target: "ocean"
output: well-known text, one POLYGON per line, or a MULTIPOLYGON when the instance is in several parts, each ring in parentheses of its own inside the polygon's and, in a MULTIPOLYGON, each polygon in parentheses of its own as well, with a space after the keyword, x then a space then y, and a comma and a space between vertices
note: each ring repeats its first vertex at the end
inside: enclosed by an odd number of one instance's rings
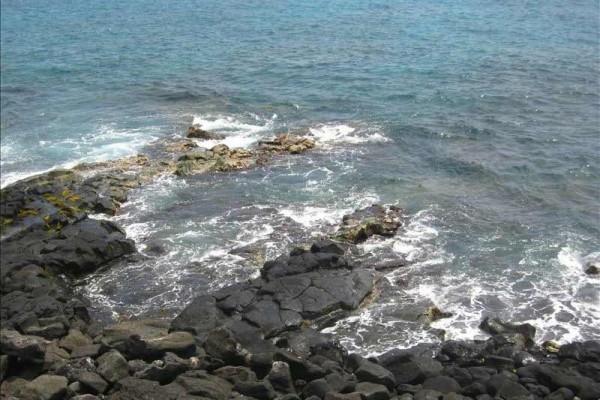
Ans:
POLYGON ((182 178, 166 175, 135 191, 114 220, 121 224, 147 258, 106 270, 80 281, 79 289, 100 311, 115 318, 177 314, 195 295, 257 275, 262 262, 289 250, 292 244, 332 233, 345 213, 374 203, 393 204, 406 210, 406 226, 394 238, 372 239, 360 246, 361 252, 383 258, 395 253, 409 261, 408 266, 381 273, 384 280, 401 287, 327 329, 350 348, 370 355, 436 338, 400 315, 403 303, 430 302, 454 316, 432 323, 452 340, 483 337, 477 326, 484 315, 538 326, 538 340, 569 341, 600 338, 600 278, 584 274, 587 263, 600 262, 600 1, 415 1, 255 1, 56 1, 3 0, 1 4, 1 186, 46 170, 148 152, 159 139, 184 137, 190 123, 228 136, 223 142, 232 147, 250 147, 277 133, 298 132, 315 137, 318 148, 304 155, 278 158, 270 165, 236 173, 221 173, 182 178), (241 257, 238 250, 251 248, 255 258, 241 257))

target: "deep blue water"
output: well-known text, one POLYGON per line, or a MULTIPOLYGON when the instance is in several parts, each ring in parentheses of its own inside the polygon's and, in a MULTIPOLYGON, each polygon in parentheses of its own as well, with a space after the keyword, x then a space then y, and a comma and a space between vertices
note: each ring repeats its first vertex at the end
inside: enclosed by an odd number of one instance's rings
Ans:
MULTIPOLYGON (((119 218, 140 246, 160 240, 169 248, 167 256, 91 278, 86 284, 96 304, 126 315, 159 307, 179 309, 198 291, 252 275, 257 265, 226 255, 232 247, 253 242, 273 258, 294 239, 331 231, 344 212, 375 201, 403 206, 409 216, 407 230, 391 240, 366 244, 364 251, 396 252, 415 262, 411 267, 389 273, 390 282, 402 277, 408 280, 407 297, 429 299, 456 316, 436 323, 452 337, 474 337, 480 316, 494 313, 508 319, 532 322, 541 328, 540 339, 573 340, 600 336, 600 281, 583 273, 586 262, 600 260, 600 1, 591 1, 337 1, 105 1, 96 3, 59 0, 50 2, 5 0, 1 1, 1 132, 3 185, 33 173, 78 162, 117 158, 144 150, 156 139, 181 135, 193 120, 207 128, 229 134, 228 144, 251 145, 261 137, 296 129, 314 134, 321 148, 309 156, 278 161, 274 166, 234 175, 207 176, 182 180, 165 178, 135 193, 119 218)), ((401 298, 386 298, 335 328, 347 341, 369 352, 419 339, 394 313, 401 298)))

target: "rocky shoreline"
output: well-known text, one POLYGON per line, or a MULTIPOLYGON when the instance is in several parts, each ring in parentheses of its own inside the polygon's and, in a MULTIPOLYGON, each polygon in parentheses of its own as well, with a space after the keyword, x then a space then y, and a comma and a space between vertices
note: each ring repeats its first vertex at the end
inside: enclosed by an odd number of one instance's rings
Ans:
MULTIPOLYGON (((356 256, 355 245, 374 235, 393 236, 402 227, 402 209, 374 205, 345 216, 336 234, 312 243, 299 245, 290 252, 264 264, 260 277, 209 293, 200 293, 171 321, 148 319, 123 321, 105 326, 90 316, 90 305, 71 291, 73 280, 136 254, 135 244, 116 223, 89 215, 117 214, 129 191, 164 173, 183 177, 199 173, 227 172, 260 166, 282 153, 300 154, 316 146, 313 140, 305 137, 281 135, 250 150, 230 149, 223 145, 201 150, 191 139, 165 143, 156 157, 137 156, 112 162, 80 165, 71 170, 58 170, 23 180, 2 189, 0 200, 2 231, 1 283, 0 392, 1 399, 249 399, 392 399, 506 399, 600 399, 600 340, 565 345, 535 344, 535 328, 529 325, 515 325, 487 317, 480 327, 491 336, 487 341, 446 341, 439 344, 423 344, 407 350, 394 350, 368 359, 347 352, 332 336, 318 332, 378 296, 377 270, 398 267, 403 263, 383 264, 356 256)), ((447 315, 434 306, 414 316, 426 323, 447 315)), ((205 140, 219 139, 197 127, 190 127, 188 137, 205 140)))

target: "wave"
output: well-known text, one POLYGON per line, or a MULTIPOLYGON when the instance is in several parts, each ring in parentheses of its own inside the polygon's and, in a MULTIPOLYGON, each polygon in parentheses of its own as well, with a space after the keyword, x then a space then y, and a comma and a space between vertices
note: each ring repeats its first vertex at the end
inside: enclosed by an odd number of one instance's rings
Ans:
POLYGON ((338 143, 359 144, 369 142, 386 142, 390 140, 377 131, 372 132, 372 129, 360 129, 344 124, 323 124, 309 129, 310 135, 314 137, 319 143, 324 143, 328 144, 333 143, 338 143))

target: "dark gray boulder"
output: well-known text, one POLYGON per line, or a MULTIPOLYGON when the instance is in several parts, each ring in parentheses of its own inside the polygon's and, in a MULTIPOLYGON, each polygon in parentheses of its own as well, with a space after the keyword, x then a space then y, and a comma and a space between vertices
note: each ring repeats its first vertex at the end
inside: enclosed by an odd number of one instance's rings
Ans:
POLYGON ((525 340, 532 340, 535 336, 536 328, 530 324, 515 324, 503 321, 497 317, 491 317, 487 316, 482 321, 479 327, 484 331, 492 335, 503 334, 514 334, 518 333, 524 336, 525 340))
POLYGON ((234 385, 233 390, 243 395, 251 397, 258 399, 262 399, 269 400, 274 399, 277 395, 272 385, 267 379, 264 379, 259 381, 248 380, 244 381, 238 380, 234 385))
POLYGON ((42 338, 36 336, 22 335, 18 332, 13 330, 6 330, 4 329, 0 331, 0 345, 4 354, 17 357, 24 360, 42 363, 43 362, 46 349, 48 342, 42 338))
POLYGON ((78 380, 84 390, 93 394, 103 394, 108 387, 108 383, 98 374, 93 372, 85 372, 79 375, 78 380))
POLYGON ((405 383, 412 384, 418 384, 423 382, 428 378, 440 375, 443 367, 440 362, 431 358, 419 356, 409 352, 398 352, 393 350, 385 353, 379 358, 382 366, 393 373, 397 384, 401 384, 405 383))
POLYGON ((221 378, 207 374, 205 371, 190 371, 178 376, 174 383, 182 387, 188 395, 205 397, 216 400, 224 400, 228 397, 232 390, 233 385, 221 378))
POLYGON ((574 342, 561 346, 558 353, 559 358, 564 359, 571 359, 583 362, 591 362, 600 363, 600 341, 594 340, 595 341, 579 342, 574 342))
POLYGON ((369 382, 381 384, 385 386, 391 391, 396 385, 396 381, 393 374, 388 370, 381 366, 372 362, 365 360, 360 365, 354 372, 359 382, 369 382))
POLYGON ((224 317, 216 305, 216 299, 212 296, 207 295, 197 297, 171 322, 170 331, 186 331, 196 335, 199 335, 210 331, 217 327, 220 323, 219 321, 224 317))
POLYGON ((137 378, 157 381, 163 385, 171 382, 179 375, 188 369, 188 364, 187 360, 182 359, 176 356, 175 354, 167 352, 161 360, 156 360, 140 371, 135 373, 135 377, 137 378))
POLYGON ((173 332, 169 333, 169 325, 167 321, 147 319, 145 320, 133 320, 110 325, 104 328, 100 341, 106 347, 118 350, 122 355, 129 359, 141 359, 154 360, 162 357, 167 352, 171 352, 183 357, 190 357, 195 353, 196 349, 195 341, 192 335, 188 332, 173 332))
POLYGON ((51 375, 41 375, 26 384, 22 394, 23 398, 35 400, 39 399, 42 400, 59 400, 63 399, 66 393, 68 383, 66 377, 51 375))
POLYGON ((366 400, 388 400, 392 397, 386 386, 379 384, 368 382, 361 382, 356 385, 356 392, 360 393, 362 398, 366 400))
POLYGON ((97 366, 97 372, 106 380, 110 383, 114 383, 128 376, 130 368, 126 359, 116 350, 112 350, 105 353, 96 360, 97 366))
POLYGON ((426 379, 423 383, 423 389, 430 389, 435 390, 444 394, 453 392, 457 392, 461 390, 461 385, 455 380, 449 377, 445 376, 438 376, 426 379))

